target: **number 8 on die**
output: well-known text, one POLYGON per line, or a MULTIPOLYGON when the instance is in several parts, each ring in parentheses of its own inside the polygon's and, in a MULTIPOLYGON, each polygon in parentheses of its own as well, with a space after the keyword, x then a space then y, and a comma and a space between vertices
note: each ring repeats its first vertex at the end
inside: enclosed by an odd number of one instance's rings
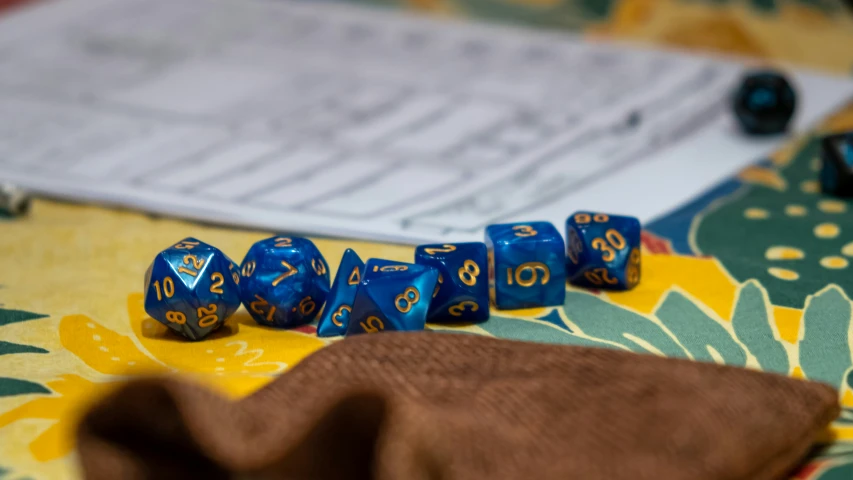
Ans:
POLYGON ((439 271, 438 284, 432 295, 427 321, 442 323, 482 322, 489 318, 489 299, 487 249, 484 243, 478 242, 465 243, 422 245, 415 250, 415 263, 432 267, 439 271))
POLYGON ((424 329, 430 302, 438 281, 439 272, 431 267, 379 259, 369 259, 365 266, 365 272, 357 288, 349 317, 346 335, 378 333, 388 331, 411 331, 424 329))

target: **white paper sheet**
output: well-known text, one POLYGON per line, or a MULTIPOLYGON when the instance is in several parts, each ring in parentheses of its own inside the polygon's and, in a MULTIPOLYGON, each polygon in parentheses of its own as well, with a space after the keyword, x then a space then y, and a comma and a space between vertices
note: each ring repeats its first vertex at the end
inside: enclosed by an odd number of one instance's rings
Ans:
MULTIPOLYGON (((772 149, 782 139, 754 140, 737 133, 726 100, 743 67, 733 62, 614 44, 588 44, 574 36, 437 20, 334 4, 224 0, 60 0, 0 19, 0 178, 58 197, 114 203, 177 216, 285 231, 413 242, 480 240, 485 224, 517 220, 547 219, 558 225, 576 208, 631 214, 646 220, 670 210, 772 149)), ((798 71, 792 77, 799 91, 798 128, 814 122, 853 93, 851 81, 798 71)))

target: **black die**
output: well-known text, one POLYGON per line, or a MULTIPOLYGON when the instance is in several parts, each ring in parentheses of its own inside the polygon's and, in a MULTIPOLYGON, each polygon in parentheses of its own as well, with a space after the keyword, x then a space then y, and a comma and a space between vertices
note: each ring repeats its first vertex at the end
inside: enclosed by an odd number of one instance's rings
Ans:
POLYGON ((820 175, 822 192, 842 197, 853 197, 853 131, 824 137, 821 142, 821 155, 822 165, 820 175))
POLYGON ((786 78, 779 73, 768 71, 748 73, 743 79, 734 96, 733 103, 733 109, 736 117, 742 129, 747 133, 753 135, 768 135, 781 133, 786 130, 795 110, 796 104, 796 93, 786 78))

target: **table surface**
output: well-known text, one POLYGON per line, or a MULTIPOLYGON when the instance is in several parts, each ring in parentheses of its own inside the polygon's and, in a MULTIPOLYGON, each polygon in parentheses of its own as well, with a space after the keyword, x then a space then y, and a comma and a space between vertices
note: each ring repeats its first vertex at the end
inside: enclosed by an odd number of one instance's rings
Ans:
MULTIPOLYGON (((826 444, 796 476, 801 479, 853 479, 853 307, 849 295, 853 290, 853 204, 818 194, 816 134, 853 128, 853 103, 829 118, 817 132, 791 140, 788 146, 663 219, 646 226, 643 236, 643 282, 632 292, 610 293, 569 289, 564 306, 495 313, 487 323, 456 328, 477 334, 560 344, 589 345, 744 366, 827 382, 839 388, 845 412, 822 439, 826 444)), ((242 309, 222 330, 203 342, 183 342, 145 314, 142 305, 142 275, 158 250, 186 236, 200 237, 238 260, 255 241, 271 233, 229 229, 152 217, 138 212, 37 200, 28 216, 0 220, 0 478, 66 478, 78 476, 73 437, 75 423, 88 404, 133 375, 179 372, 235 398, 251 393, 306 356, 331 341, 317 338, 313 325, 286 332, 260 327, 242 309)), ((839 73, 853 73, 853 18, 837 0, 410 0, 406 2, 375 0, 379 4, 450 16, 519 23, 544 28, 580 30, 590 37, 615 37, 684 48, 740 54, 839 73)), ((327 259, 339 259, 345 248, 355 248, 362 258, 379 257, 411 262, 413 248, 333 239, 314 240, 327 259)))

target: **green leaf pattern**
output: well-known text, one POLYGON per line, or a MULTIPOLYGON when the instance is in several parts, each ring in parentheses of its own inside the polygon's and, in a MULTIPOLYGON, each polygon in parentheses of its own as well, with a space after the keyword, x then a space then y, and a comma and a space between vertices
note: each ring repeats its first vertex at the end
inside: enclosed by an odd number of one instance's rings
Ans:
MULTIPOLYGON (((51 392, 47 388, 40 384, 21 379, 0 377, 0 397, 29 394, 45 394, 51 392)), ((0 308, 0 327, 11 324, 38 319, 47 317, 45 315, 19 310, 4 309, 0 308)), ((47 353, 47 350, 34 346, 21 344, 5 341, 0 341, 0 356, 14 354, 47 353)))
POLYGON ((749 281, 742 286, 735 304, 735 308, 731 322, 733 329, 738 332, 738 337, 748 352, 753 352, 760 368, 765 371, 788 374, 791 369, 787 351, 782 344, 777 328, 769 319, 767 306, 769 302, 766 293, 756 281, 749 281))

